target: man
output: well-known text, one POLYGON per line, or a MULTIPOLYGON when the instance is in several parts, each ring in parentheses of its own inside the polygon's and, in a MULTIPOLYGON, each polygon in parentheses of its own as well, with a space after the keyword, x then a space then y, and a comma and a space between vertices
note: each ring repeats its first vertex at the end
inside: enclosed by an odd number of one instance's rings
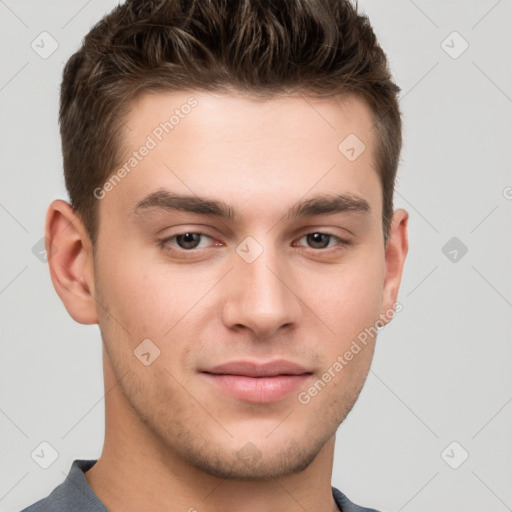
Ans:
POLYGON ((393 209, 393 190, 401 143, 401 124, 395 84, 368 20, 344 0, 230 1, 133 0, 117 7, 94 27, 65 67, 61 93, 60 117, 65 176, 71 204, 57 199, 49 207, 45 229, 52 281, 69 314, 79 323, 99 325, 103 342, 106 418, 105 444, 99 461, 75 460, 66 482, 26 511, 177 511, 220 512, 364 511, 331 485, 335 433, 360 394, 371 364, 378 329, 393 318, 407 246, 407 212, 393 209))

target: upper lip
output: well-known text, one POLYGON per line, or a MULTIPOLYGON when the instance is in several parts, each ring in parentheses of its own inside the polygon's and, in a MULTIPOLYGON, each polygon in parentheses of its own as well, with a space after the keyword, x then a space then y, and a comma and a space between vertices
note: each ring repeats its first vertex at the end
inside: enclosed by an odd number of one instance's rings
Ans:
POLYGON ((233 361, 219 365, 203 370, 203 373, 217 374, 221 375, 224 374, 245 376, 252 377, 270 377, 280 375, 297 375, 310 374, 311 372, 297 363, 285 360, 276 360, 269 362, 233 361))

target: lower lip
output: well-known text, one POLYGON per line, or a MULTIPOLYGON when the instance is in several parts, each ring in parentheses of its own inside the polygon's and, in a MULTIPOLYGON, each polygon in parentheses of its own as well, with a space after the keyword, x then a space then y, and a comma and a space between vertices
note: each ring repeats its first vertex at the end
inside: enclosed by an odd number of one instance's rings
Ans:
POLYGON ((209 381, 214 383, 227 393, 232 396, 241 400, 259 403, 265 403, 277 401, 284 398, 293 392, 298 390, 311 376, 311 374, 293 375, 281 375, 270 377, 252 377, 224 374, 216 374, 202 373, 209 381))

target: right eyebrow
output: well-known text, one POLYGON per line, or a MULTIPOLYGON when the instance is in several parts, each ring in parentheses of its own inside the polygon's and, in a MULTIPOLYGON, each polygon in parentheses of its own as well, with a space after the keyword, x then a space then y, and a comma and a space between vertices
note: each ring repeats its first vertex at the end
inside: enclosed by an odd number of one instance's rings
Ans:
POLYGON ((229 205, 221 201, 203 198, 191 195, 182 195, 163 190, 159 190, 150 194, 137 203, 131 212, 137 215, 147 210, 154 209, 183 211, 186 212, 211 216, 234 221, 236 217, 235 213, 229 205))

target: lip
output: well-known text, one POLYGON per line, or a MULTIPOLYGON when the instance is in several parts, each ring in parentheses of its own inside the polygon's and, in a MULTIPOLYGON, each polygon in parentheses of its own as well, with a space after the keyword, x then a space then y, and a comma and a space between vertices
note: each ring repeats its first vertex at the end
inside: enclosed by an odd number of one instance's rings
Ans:
POLYGON ((216 386, 226 393, 241 400, 258 403, 267 403, 281 400, 301 387, 311 377, 312 372, 297 364, 283 359, 269 362, 261 363, 246 361, 235 361, 219 365, 200 372, 207 381, 216 386))

